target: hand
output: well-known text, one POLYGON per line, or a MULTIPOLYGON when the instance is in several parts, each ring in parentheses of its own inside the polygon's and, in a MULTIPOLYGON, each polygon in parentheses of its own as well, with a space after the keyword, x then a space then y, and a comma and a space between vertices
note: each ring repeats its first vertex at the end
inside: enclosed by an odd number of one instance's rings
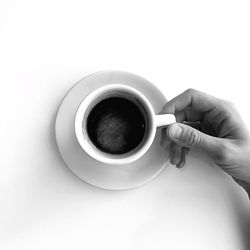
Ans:
POLYGON ((250 194, 250 135, 249 131, 242 120, 234 105, 228 101, 222 100, 193 89, 189 89, 167 103, 164 107, 161 113, 175 114, 177 122, 162 130, 162 136, 161 145, 165 148, 170 150, 170 162, 180 168, 184 166, 185 162, 185 157, 191 148, 199 148, 210 156, 216 165, 232 176, 250 194))

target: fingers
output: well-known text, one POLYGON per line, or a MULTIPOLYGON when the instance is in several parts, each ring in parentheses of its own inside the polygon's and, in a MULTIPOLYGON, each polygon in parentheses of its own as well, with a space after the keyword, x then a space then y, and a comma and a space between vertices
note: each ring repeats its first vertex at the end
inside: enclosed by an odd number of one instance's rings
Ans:
POLYGON ((169 140, 162 140, 166 144, 165 147, 170 149, 170 157, 171 163, 181 167, 185 164, 185 157, 189 149, 194 147, 198 147, 202 149, 208 153, 213 155, 217 154, 218 144, 215 138, 200 132, 198 129, 200 129, 200 124, 189 124, 190 126, 180 123, 186 121, 191 122, 195 122, 203 120, 205 113, 211 111, 217 107, 220 101, 219 99, 199 91, 191 89, 189 89, 173 99, 166 104, 162 109, 161 113, 166 113, 175 114, 177 123, 171 125, 167 127, 167 130, 163 130, 166 134, 169 140), (198 125, 197 129, 191 128, 198 125), (175 142, 169 145, 169 141, 175 142))
POLYGON ((170 160, 171 164, 176 165, 180 163, 182 157, 181 153, 182 155, 182 146, 181 146, 178 144, 174 142, 171 142, 170 147, 170 160))
POLYGON ((163 107, 162 112, 162 113, 166 113, 175 114, 183 110, 188 107, 197 111, 199 111, 203 113, 211 110, 216 107, 217 103, 218 103, 219 99, 199 91, 191 89, 189 89, 184 92, 171 100, 163 107))
POLYGON ((169 126, 168 127, 166 133, 168 138, 172 141, 178 144, 183 147, 188 148, 192 148, 196 147, 199 148, 213 156, 217 156, 218 154, 221 150, 222 143, 220 138, 213 137, 203 133, 198 130, 193 128, 193 127, 180 123, 176 123, 169 126))
POLYGON ((177 168, 181 168, 185 165, 186 157, 186 156, 189 151, 189 149, 181 146, 176 143, 172 141, 168 138, 166 133, 166 129, 162 129, 162 135, 160 144, 165 150, 169 152, 169 155, 171 164, 176 165, 177 168))
MULTIPOLYGON (((163 130, 162 137, 162 144, 166 150, 169 150, 170 160, 171 163, 179 168, 183 167, 185 163, 186 156, 190 149, 195 148, 199 148, 213 158, 215 163, 232 176, 236 176, 236 174, 232 172, 232 169, 226 167, 234 158, 234 161, 238 157, 242 158, 243 156, 237 151, 238 147, 234 140, 227 139, 214 137, 203 133, 196 129, 188 125, 177 123, 174 124, 170 125, 169 124, 168 128, 163 130)), ((193 123, 192 126, 197 127, 193 123)))
POLYGON ((173 141, 170 145, 170 160, 171 164, 176 165, 177 168, 181 168, 184 167, 186 160, 186 156, 189 151, 189 149, 181 146, 178 144, 174 142, 173 141))
POLYGON ((177 168, 181 168, 184 167, 184 166, 186 162, 186 156, 190 150, 189 148, 182 147, 181 154, 181 160, 176 166, 177 168))

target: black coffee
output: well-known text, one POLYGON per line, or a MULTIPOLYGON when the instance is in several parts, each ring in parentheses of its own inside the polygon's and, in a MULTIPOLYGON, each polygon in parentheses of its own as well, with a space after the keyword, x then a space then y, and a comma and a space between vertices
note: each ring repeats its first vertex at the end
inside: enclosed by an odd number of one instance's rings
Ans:
POLYGON ((129 100, 124 98, 118 97, 110 97, 101 101, 91 110, 87 119, 87 132, 89 137, 94 145, 100 150, 107 153, 116 154, 123 154, 128 152, 134 149, 139 145, 142 140, 144 136, 146 127, 146 123, 145 118, 142 112, 138 106, 129 100))

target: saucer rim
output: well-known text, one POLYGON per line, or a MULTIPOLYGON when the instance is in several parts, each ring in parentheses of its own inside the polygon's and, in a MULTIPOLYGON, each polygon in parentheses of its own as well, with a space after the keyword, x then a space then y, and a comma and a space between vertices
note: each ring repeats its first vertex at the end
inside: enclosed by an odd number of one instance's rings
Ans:
MULTIPOLYGON (((76 171, 76 167, 69 163, 66 156, 63 152, 61 142, 59 138, 60 136, 59 127, 63 124, 60 124, 60 117, 64 108, 68 98, 77 87, 82 86, 83 89, 89 87, 86 83, 89 78, 97 78, 103 75, 114 75, 114 74, 122 79, 124 75, 137 79, 138 79, 146 85, 140 87, 139 80, 136 85, 137 86, 133 86, 137 91, 142 91, 142 88, 146 86, 152 91, 152 93, 147 93, 148 95, 152 95, 149 99, 150 103, 152 101, 153 92, 157 99, 155 98, 154 103, 158 102, 158 109, 157 111, 155 105, 152 105, 156 115, 162 107, 167 101, 165 97, 156 86, 151 83, 145 79, 135 74, 123 71, 115 71, 107 70, 105 71, 99 71, 86 76, 71 87, 67 92, 63 98, 58 109, 56 118, 55 127, 56 143, 61 156, 63 160, 69 169, 78 177, 82 180, 91 185, 102 189, 109 190, 124 190, 133 189, 144 185, 151 181, 159 175, 165 168, 168 164, 169 156, 166 151, 165 162, 160 164, 162 165, 156 169, 152 175, 147 178, 143 178, 135 184, 130 185, 128 180, 127 185, 108 185, 106 182, 106 185, 92 181, 91 181, 83 175, 76 171)), ((82 101, 90 92, 89 93, 85 93, 80 101, 76 104, 78 109, 82 101)), ((135 163, 141 161, 145 157, 143 156, 134 162, 135 163)), ((92 166, 97 162, 94 158, 92 166)), ((98 167, 102 165, 107 165, 100 162, 98 167)), ((155 139, 151 146, 153 147, 155 143, 155 139)), ((129 168, 129 166, 122 166, 125 168, 129 168)), ((85 151, 81 153, 87 154, 85 151)), ((131 165, 129 163, 124 165, 131 165)), ((105 82, 102 86, 106 85, 105 82)), ((121 83, 126 85, 126 83, 121 83)), ((81 146, 78 144, 79 148, 81 146)))

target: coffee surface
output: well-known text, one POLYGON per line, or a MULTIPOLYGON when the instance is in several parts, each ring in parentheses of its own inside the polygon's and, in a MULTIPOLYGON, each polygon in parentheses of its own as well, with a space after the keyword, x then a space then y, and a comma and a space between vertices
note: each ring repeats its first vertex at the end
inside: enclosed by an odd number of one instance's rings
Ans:
POLYGON ((111 97, 101 101, 91 110, 89 115, 87 119, 87 132, 89 137, 94 145, 100 150, 107 153, 116 154, 123 154, 128 152, 132 150, 138 146, 142 140, 144 136, 145 132, 145 119, 143 114, 139 107, 135 104, 129 100, 124 98, 118 97, 111 97))

